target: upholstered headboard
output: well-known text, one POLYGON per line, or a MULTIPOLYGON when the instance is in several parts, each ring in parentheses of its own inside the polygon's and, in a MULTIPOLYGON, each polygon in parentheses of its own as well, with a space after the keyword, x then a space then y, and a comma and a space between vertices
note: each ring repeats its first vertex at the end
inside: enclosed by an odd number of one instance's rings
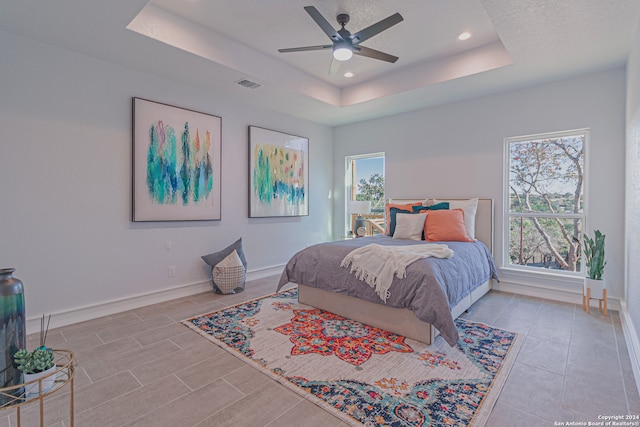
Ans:
MULTIPOLYGON (((475 229, 475 238, 483 242, 493 254, 493 246, 494 210, 494 203, 493 199, 483 198, 479 198, 476 214, 475 229)), ((388 199, 388 202, 399 203, 399 204, 420 202, 421 201, 426 203, 429 199, 421 198, 415 199, 388 199)), ((443 201, 467 200, 469 199, 449 198, 443 198, 437 197, 436 200, 443 201)))

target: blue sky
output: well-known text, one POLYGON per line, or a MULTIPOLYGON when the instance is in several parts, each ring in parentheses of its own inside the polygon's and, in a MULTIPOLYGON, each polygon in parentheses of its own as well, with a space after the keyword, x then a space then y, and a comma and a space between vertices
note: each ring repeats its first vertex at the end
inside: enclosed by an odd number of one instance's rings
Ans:
POLYGON ((356 178, 357 182, 360 182, 360 179, 368 180, 369 177, 375 173, 379 173, 384 175, 384 158, 366 158, 364 159, 358 159, 356 162, 356 178))

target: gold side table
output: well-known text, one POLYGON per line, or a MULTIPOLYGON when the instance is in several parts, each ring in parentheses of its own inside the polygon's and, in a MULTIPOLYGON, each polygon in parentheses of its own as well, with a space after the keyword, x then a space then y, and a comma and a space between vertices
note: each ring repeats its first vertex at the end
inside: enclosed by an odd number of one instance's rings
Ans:
POLYGON ((69 383, 70 389, 70 426, 74 427, 74 388, 75 358, 74 354, 70 350, 58 349, 54 349, 56 370, 53 372, 36 380, 0 389, 0 400, 1 398, 0 410, 15 408, 17 417, 17 426, 21 427, 21 407, 37 401, 39 402, 40 427, 44 427, 44 398, 56 392, 69 383), (45 391, 42 390, 43 384, 43 380, 55 375, 55 381, 52 387, 45 391), (25 389, 26 385, 37 384, 38 392, 34 393, 26 394, 25 389))

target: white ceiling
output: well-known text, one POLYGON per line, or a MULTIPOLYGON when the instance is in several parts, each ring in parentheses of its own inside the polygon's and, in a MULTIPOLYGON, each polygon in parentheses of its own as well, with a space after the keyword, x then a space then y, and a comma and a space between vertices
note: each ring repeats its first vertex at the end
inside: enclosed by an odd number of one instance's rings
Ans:
POLYGON ((252 103, 332 126, 368 119, 621 66, 625 63, 640 14, 639 0, 359 0, 272 0, 150 0, 0 0, 0 30, 19 35, 198 87, 207 87, 252 103), (331 43, 328 38, 302 7, 312 4, 337 30, 336 14, 347 13, 351 18, 346 28, 353 33, 399 11, 403 21, 361 44, 400 57, 394 64, 358 56, 342 64, 339 74, 328 75, 332 51, 280 53, 276 49, 331 43), (247 89, 234 83, 245 78, 262 85, 256 89, 247 89), (471 32, 472 38, 461 43, 456 37, 462 30, 471 32), (344 70, 356 73, 351 79, 343 77, 344 70))

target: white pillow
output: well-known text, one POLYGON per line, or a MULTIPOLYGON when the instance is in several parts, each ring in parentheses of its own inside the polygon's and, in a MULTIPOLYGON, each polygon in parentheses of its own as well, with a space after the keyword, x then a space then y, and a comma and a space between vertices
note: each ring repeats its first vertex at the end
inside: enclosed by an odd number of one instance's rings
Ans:
POLYGON ((398 213, 396 215, 396 226, 393 238, 395 239, 399 239, 422 240, 423 232, 427 215, 427 213, 414 214, 398 213))
POLYGON ((223 269, 227 267, 232 267, 243 266, 242 261, 239 256, 236 250, 234 249, 230 254, 217 264, 213 267, 223 269))
POLYGON ((474 198, 466 200, 452 200, 434 199, 432 200, 433 204, 444 202, 449 202, 449 209, 462 209, 464 213, 464 219, 465 227, 467 234, 470 238, 475 239, 475 222, 478 203, 478 198, 474 198))

